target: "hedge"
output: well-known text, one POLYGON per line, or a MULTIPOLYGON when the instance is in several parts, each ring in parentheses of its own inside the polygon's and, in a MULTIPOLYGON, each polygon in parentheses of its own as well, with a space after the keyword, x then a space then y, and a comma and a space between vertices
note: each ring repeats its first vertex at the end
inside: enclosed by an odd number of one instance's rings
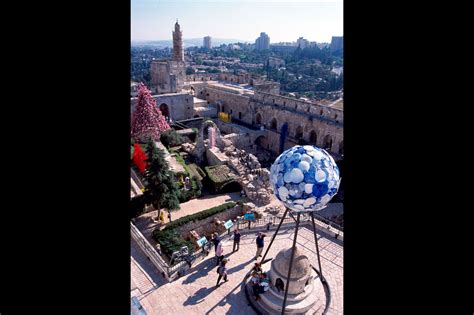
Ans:
POLYGON ((221 205, 211 208, 202 211, 191 215, 185 216, 174 221, 170 223, 162 230, 158 228, 154 230, 152 234, 155 241, 160 244, 160 247, 163 253, 164 253, 169 257, 171 257, 173 252, 179 250, 183 246, 188 246, 191 253, 194 249, 194 245, 193 242, 185 240, 181 238, 177 228, 188 223, 204 219, 226 210, 234 207, 237 204, 234 202, 228 202, 221 205))
POLYGON ((236 204, 235 202, 231 201, 218 206, 207 209, 194 214, 188 215, 180 218, 174 221, 167 225, 165 229, 173 229, 186 224, 190 222, 195 221, 202 220, 213 215, 224 211, 228 209, 233 208, 236 204))

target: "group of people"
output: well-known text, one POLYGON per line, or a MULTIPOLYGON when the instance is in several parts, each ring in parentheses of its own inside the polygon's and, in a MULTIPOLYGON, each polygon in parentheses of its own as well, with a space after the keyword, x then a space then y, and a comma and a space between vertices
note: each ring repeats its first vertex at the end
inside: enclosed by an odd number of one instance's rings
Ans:
POLYGON ((260 300, 260 295, 268 290, 270 286, 270 279, 266 273, 262 271, 261 264, 262 263, 256 262, 251 272, 252 274, 250 281, 252 288, 252 290, 256 300, 260 300))
POLYGON ((224 254, 224 250, 222 246, 222 241, 218 234, 214 233, 211 240, 213 242, 215 250, 216 262, 218 277, 216 287, 219 287, 219 283, 222 278, 224 279, 224 283, 228 281, 227 276, 227 270, 226 265, 228 261, 229 260, 225 258, 224 254))
MULTIPOLYGON (((211 242, 213 243, 215 251, 218 279, 215 287, 219 287, 221 279, 223 278, 225 283, 228 281, 227 276, 227 270, 226 265, 230 259, 226 259, 224 255, 224 251, 221 237, 216 233, 212 234, 211 242)), ((264 287, 269 285, 269 280, 263 272, 262 274, 261 270, 260 263, 256 263, 256 266, 260 266, 258 268, 253 270, 252 273, 256 273, 258 280, 259 278, 258 284, 262 289, 260 289, 255 286, 255 292, 263 292, 264 287)), ((258 233, 256 240, 257 250, 255 260, 262 256, 261 254, 263 250, 264 246, 264 238, 266 235, 262 233, 258 233)), ((238 229, 233 231, 233 252, 237 252, 240 248, 240 243, 241 235, 238 229)))

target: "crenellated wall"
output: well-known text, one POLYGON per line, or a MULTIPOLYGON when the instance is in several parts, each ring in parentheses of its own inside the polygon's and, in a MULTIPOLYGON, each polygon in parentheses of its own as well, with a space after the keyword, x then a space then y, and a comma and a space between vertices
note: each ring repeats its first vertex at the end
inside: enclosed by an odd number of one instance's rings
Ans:
POLYGON ((334 154, 338 155, 343 153, 343 122, 344 114, 342 104, 332 107, 333 103, 328 105, 265 92, 258 89, 253 90, 241 89, 216 82, 204 82, 191 85, 196 96, 206 100, 212 104, 216 104, 218 112, 231 113, 233 122, 257 126, 263 126, 267 131, 264 139, 258 140, 259 144, 279 155, 280 132, 284 123, 288 124, 288 133, 284 147, 288 148, 300 143, 313 144, 323 148, 334 154))

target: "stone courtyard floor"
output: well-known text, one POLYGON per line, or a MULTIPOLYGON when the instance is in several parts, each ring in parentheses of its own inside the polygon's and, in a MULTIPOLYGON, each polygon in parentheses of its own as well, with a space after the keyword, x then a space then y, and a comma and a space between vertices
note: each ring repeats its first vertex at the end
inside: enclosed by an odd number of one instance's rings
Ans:
MULTIPOLYGON (((147 259, 135 243, 131 240, 131 296, 136 296, 148 315, 183 314, 256 314, 248 304, 242 285, 243 278, 253 265, 256 248, 255 241, 255 231, 248 232, 242 229, 242 237, 239 251, 232 253, 232 240, 224 239, 223 244, 225 257, 230 259, 228 263, 228 283, 222 283, 220 287, 215 288, 217 276, 213 249, 207 258, 198 262, 182 277, 170 283, 166 282, 153 265, 147 259)), ((327 314, 343 314, 343 241, 334 239, 323 232, 318 236, 323 274, 330 285, 331 297, 331 305, 327 314)), ((313 265, 317 267, 317 262, 314 238, 309 225, 304 224, 300 226, 297 239, 297 245, 302 252, 307 255, 313 265)), ((283 225, 273 244, 267 257, 274 257, 281 249, 291 247, 294 234, 294 228, 287 228, 283 225)), ((269 243, 274 232, 274 228, 267 233, 264 252, 269 243)), ((321 309, 314 314, 322 314, 321 309)))

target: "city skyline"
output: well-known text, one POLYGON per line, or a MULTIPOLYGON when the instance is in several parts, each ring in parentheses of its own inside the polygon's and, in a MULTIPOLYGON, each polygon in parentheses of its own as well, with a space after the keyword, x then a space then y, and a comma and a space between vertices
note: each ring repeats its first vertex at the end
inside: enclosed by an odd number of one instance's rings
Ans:
POLYGON ((166 1, 132 0, 131 9, 131 41, 142 41, 166 40, 171 38, 171 32, 177 18, 183 31, 183 39, 200 38, 207 36, 226 39, 233 38, 252 43, 264 32, 270 37, 270 43, 287 42, 295 42, 300 36, 310 41, 323 42, 331 42, 332 36, 343 36, 343 1, 330 1, 322 2, 308 1, 304 2, 258 1, 241 0, 237 1, 223 1, 219 2, 180 0, 174 2, 166 1))

